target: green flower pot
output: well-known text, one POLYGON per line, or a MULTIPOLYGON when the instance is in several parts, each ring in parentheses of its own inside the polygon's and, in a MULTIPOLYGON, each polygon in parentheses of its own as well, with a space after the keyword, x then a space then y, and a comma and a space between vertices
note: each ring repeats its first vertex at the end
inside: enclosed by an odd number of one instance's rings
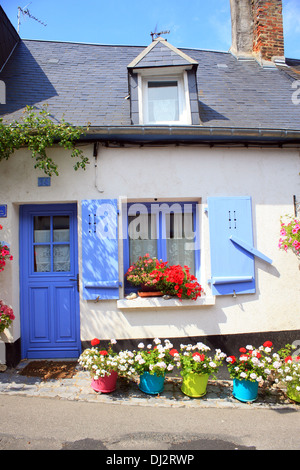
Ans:
POLYGON ((287 387, 287 394, 288 398, 289 398, 294 401, 300 403, 300 391, 297 391, 296 389, 296 385, 292 384, 288 384, 287 387))
POLYGON ((196 398, 204 396, 206 393, 209 374, 204 374, 190 373, 184 375, 181 390, 184 394, 190 397, 196 398))

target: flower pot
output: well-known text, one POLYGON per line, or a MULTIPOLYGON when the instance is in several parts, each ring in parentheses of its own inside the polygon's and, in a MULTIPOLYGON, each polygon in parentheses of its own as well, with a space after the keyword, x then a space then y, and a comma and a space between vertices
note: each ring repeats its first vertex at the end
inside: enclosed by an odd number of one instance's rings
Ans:
POLYGON ((287 394, 288 398, 296 402, 299 402, 300 404, 300 391, 297 391, 296 389, 296 385, 291 383, 287 385, 287 394))
POLYGON ((91 386, 95 391, 103 393, 109 393, 115 390, 116 388, 116 384, 118 376, 118 373, 115 371, 111 371, 111 375, 108 376, 106 375, 97 379, 92 379, 91 386))
POLYGON ((195 373, 191 372, 193 373, 186 374, 183 376, 183 380, 181 390, 185 395, 195 398, 204 396, 206 393, 207 386, 209 375, 210 374, 199 374, 195 373))
POLYGON ((138 295, 141 297, 145 297, 162 296, 163 294, 163 293, 159 291, 153 286, 145 285, 146 284, 141 284, 139 289, 138 291, 138 295))
POLYGON ((237 399, 242 402, 251 402, 256 400, 257 399, 258 391, 258 381, 254 382, 247 380, 242 380, 234 379, 233 382, 233 396, 237 399))
POLYGON ((150 374, 149 372, 145 372, 141 375, 140 376, 139 389, 145 393, 149 394, 154 395, 158 394, 162 392, 164 388, 164 384, 165 376, 158 376, 154 373, 155 374, 150 374))
POLYGON ((148 292, 139 291, 138 294, 141 297, 152 297, 163 296, 164 294, 162 292, 158 291, 146 291, 148 292))

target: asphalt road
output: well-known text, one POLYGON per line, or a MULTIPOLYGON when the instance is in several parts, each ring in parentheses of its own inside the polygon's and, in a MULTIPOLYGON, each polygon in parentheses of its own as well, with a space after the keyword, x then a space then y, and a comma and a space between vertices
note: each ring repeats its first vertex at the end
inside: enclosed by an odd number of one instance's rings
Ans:
MULTIPOLYGON (((134 451, 150 451, 147 463, 156 466, 175 463, 169 461, 169 454, 173 452, 187 457, 188 451, 212 450, 300 450, 300 416, 298 411, 282 407, 280 410, 264 409, 230 409, 206 408, 196 409, 147 406, 131 406, 116 404, 108 404, 90 403, 58 399, 1 395, 0 400, 0 450, 90 450, 111 451, 97 454, 97 462, 103 457, 105 464, 127 464, 136 468, 142 468, 142 461, 105 461, 110 458, 122 458, 122 451, 127 451, 128 458, 137 455, 134 451), (165 462, 160 460, 159 453, 166 452, 165 462)), ((182 465, 192 463, 181 461, 182 465)), ((196 451, 193 464, 198 456, 196 451)))

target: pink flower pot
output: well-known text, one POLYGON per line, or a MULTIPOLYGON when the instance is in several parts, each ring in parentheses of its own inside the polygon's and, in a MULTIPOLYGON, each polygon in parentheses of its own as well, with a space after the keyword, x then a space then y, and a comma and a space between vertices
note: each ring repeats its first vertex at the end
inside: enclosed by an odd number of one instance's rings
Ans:
POLYGON ((101 377, 98 379, 92 379, 91 386, 96 392, 107 393, 113 392, 116 388, 116 384, 118 375, 116 371, 111 371, 111 375, 103 377, 101 377))

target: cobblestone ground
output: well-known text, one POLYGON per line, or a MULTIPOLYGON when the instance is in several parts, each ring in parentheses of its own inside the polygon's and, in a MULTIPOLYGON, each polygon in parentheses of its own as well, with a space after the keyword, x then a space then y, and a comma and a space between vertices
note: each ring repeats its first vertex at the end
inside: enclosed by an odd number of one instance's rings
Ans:
POLYGON ((109 394, 103 394, 95 391, 90 387, 91 380, 88 372, 81 370, 79 365, 73 378, 43 381, 39 378, 22 376, 18 373, 26 364, 22 364, 16 369, 8 369, 0 373, 0 394, 43 397, 92 402, 145 406, 186 407, 212 407, 233 408, 237 407, 284 408, 292 408, 300 411, 300 404, 294 402, 287 397, 284 389, 275 384, 265 385, 259 388, 257 401, 250 403, 244 403, 240 402, 232 396, 232 380, 209 380, 206 395, 200 398, 191 398, 181 393, 181 378, 177 377, 166 378, 163 392, 159 395, 147 395, 138 389, 138 379, 130 380, 118 378, 116 390, 109 394))

